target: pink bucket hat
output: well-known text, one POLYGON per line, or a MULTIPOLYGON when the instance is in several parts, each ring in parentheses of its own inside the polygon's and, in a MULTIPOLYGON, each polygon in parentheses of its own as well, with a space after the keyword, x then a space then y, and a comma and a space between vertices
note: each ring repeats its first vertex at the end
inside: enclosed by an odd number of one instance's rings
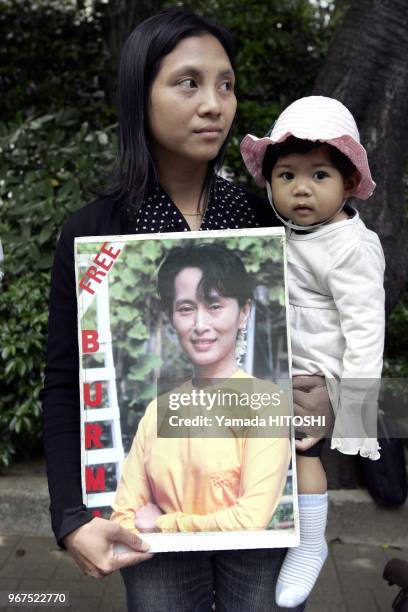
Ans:
POLYGON ((290 136, 311 141, 320 141, 331 145, 335 147, 350 159, 360 174, 360 180, 353 195, 363 200, 371 197, 376 185, 372 179, 368 163, 366 149, 361 145, 358 129, 354 118, 350 112, 342 103, 335 99, 322 96, 309 96, 297 100, 290 105, 280 114, 269 135, 259 139, 249 133, 241 142, 240 149, 245 165, 259 186, 265 186, 266 182, 262 174, 262 165, 267 145, 281 143, 290 136))

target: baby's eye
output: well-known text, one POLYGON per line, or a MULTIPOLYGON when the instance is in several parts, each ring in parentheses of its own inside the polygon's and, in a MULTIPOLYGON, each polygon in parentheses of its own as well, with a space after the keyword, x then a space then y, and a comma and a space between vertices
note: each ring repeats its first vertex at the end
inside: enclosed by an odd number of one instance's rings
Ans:
POLYGON ((328 176, 328 173, 324 171, 320 170, 315 172, 314 177, 315 178, 318 180, 322 180, 328 176))
POLYGON ((285 172, 281 172, 279 176, 281 178, 285 181, 289 181, 293 179, 294 178, 294 174, 293 173, 288 171, 283 171, 285 172))
POLYGON ((221 304, 217 303, 212 303, 209 307, 209 309, 213 311, 217 311, 217 310, 221 309, 221 304))
POLYGON ((195 80, 191 78, 186 78, 188 79, 184 79, 178 82, 178 85, 186 89, 193 89, 197 87, 197 84, 195 80))

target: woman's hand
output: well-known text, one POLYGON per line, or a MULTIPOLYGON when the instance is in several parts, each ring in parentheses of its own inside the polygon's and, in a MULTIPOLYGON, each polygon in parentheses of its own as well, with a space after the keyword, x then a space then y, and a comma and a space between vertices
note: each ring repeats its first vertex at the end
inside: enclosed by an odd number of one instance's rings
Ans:
POLYGON ((292 378, 293 390, 294 414, 303 418, 306 416, 313 417, 324 417, 324 424, 320 426, 303 427, 299 429, 309 437, 296 441, 296 448, 303 451, 308 450, 322 438, 328 436, 331 431, 334 419, 333 412, 324 376, 312 375, 314 376, 295 376, 292 378))
POLYGON ((96 578, 102 578, 123 567, 130 566, 149 559, 154 555, 147 553, 149 545, 141 540, 137 535, 108 520, 96 517, 89 522, 67 535, 64 539, 64 544, 72 557, 84 574, 96 578), (123 544, 130 548, 132 552, 114 553, 114 544, 123 544))
POLYGON ((136 511, 135 526, 139 531, 144 532, 156 532, 161 530, 156 526, 156 519, 163 514, 161 510, 158 506, 154 504, 149 502, 136 511))

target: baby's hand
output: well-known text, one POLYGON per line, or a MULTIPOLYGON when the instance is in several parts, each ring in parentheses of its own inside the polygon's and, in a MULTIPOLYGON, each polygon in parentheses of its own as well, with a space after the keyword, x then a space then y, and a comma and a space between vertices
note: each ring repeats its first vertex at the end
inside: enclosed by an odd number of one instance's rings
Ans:
POLYGON ((135 516, 135 527, 141 532, 157 532, 161 530, 156 526, 156 519, 163 514, 161 510, 158 506, 154 504, 149 502, 137 510, 135 516))
POLYGON ((314 437, 306 437, 301 440, 295 440, 296 451, 297 450, 302 451, 306 451, 308 450, 316 444, 322 438, 314 437))

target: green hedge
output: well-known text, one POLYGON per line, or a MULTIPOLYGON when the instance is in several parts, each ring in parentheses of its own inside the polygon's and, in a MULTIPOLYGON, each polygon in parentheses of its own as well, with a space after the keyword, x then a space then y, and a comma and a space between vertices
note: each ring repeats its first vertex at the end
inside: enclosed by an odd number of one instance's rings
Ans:
POLYGON ((25 115, 42 115, 66 107, 80 108, 84 121, 104 120, 104 115, 112 110, 106 108, 102 79, 108 58, 101 36, 101 25, 97 18, 91 18, 84 12, 77 11, 73 2, 69 0, 0 0, 0 81, 2 93, 0 97, 0 116, 3 121, 13 120, 17 110, 25 115))
POLYGON ((0 387, 2 391, 0 402, 0 464, 8 465, 15 449, 26 454, 39 445, 39 392, 41 388, 48 315, 48 294, 50 270, 58 233, 68 216, 93 197, 87 190, 88 183, 95 185, 111 166, 115 145, 114 125, 102 130, 91 129, 77 110, 65 109, 57 113, 23 119, 20 115, 14 122, 0 125, 0 147, 2 154, 0 169, 0 236, 3 242, 5 261, 0 304, 0 387))
POLYGON ((0 357, 0 385, 2 390, 0 420, 0 465, 8 465, 17 449, 24 450, 27 455, 37 447, 40 427, 40 408, 39 395, 42 385, 43 355, 48 316, 44 298, 47 294, 49 281, 49 274, 28 272, 15 279, 1 295, 0 306, 0 357))

